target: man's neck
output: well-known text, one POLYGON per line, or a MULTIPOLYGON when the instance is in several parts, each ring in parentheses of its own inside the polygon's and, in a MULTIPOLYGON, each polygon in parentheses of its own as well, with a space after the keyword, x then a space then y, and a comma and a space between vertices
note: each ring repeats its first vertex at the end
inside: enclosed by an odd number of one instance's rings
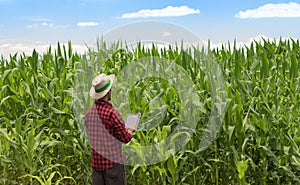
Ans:
POLYGON ((106 96, 101 99, 102 100, 109 101, 109 100, 108 96, 106 96))

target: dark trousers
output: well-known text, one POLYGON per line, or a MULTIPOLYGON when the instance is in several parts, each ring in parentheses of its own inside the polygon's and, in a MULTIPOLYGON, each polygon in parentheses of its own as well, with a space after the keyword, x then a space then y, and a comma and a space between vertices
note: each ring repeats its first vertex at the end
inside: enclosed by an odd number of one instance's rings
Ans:
POLYGON ((92 177, 92 184, 95 185, 126 185, 126 175, 125 166, 121 164, 116 164, 113 168, 105 170, 106 171, 97 171, 93 170, 92 177))

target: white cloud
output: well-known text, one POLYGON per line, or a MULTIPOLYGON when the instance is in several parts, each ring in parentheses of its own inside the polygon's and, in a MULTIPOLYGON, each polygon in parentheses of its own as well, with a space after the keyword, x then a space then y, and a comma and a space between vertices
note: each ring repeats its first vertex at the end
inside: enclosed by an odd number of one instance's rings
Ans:
MULTIPOLYGON (((223 48, 228 49, 229 47, 232 49, 234 45, 238 48, 250 47, 253 42, 255 41, 255 42, 263 44, 265 40, 270 42, 274 42, 278 44, 281 41, 286 41, 291 39, 296 40, 298 40, 298 38, 291 37, 287 37, 273 38, 269 36, 265 35, 261 34, 263 35, 259 35, 248 38, 246 41, 236 40, 237 41, 232 41, 221 43, 216 43, 210 42, 210 47, 213 48, 217 48, 221 49, 223 48)), ((205 43, 204 46, 206 47, 208 46, 208 42, 207 41, 203 42, 205 43)), ((255 48, 255 43, 254 46, 255 48)))
POLYGON ((82 27, 89 27, 98 26, 99 24, 99 23, 91 21, 92 22, 79 22, 78 21, 77 26, 82 27))
MULTIPOLYGON (((258 43, 263 41, 263 39, 272 41, 274 40, 270 37, 265 35, 256 35, 258 36, 251 37, 245 41, 239 41, 239 40, 227 42, 221 43, 216 43, 210 42, 211 49, 212 48, 217 48, 222 49, 224 47, 225 49, 231 47, 231 49, 234 45, 238 48, 241 48, 246 46, 249 47, 253 41, 259 42, 258 43)), ((205 46, 208 46, 208 42, 206 40, 205 42, 205 46)))
POLYGON ((168 7, 161 9, 143 9, 137 12, 127 13, 124 14, 120 17, 123 18, 127 18, 150 17, 160 17, 177 16, 183 16, 191 14, 199 14, 200 12, 201 11, 197 9, 193 9, 186 6, 182 6, 178 7, 168 6, 168 7))
POLYGON ((164 33, 163 31, 162 37, 166 37, 171 36, 171 33, 166 31, 164 33))
POLYGON ((53 28, 54 26, 54 24, 45 22, 44 21, 41 25, 45 27, 53 28))
POLYGON ((52 22, 53 20, 48 18, 36 17, 25 17, 24 19, 31 21, 38 22, 52 22))
POLYGON ((243 11, 238 12, 235 16, 237 18, 245 19, 246 18, 275 18, 273 17, 287 18, 300 17, 300 4, 293 2, 288 3, 272 4, 271 3, 264 5, 256 9, 249 10, 243 11))
MULTIPOLYGON (((36 42, 25 42, 19 41, 21 42, 7 41, 1 41, 0 39, 0 58, 2 54, 2 56, 7 59, 9 58, 9 55, 14 55, 16 52, 19 55, 24 53, 26 56, 31 55, 34 49, 39 53, 42 54, 42 53, 46 53, 50 46, 52 47, 53 51, 56 49, 56 43, 52 43, 36 42)), ((75 53, 75 51, 80 54, 84 54, 87 50, 87 48, 85 44, 72 44, 72 48, 75 53)), ((67 46, 69 44, 63 43, 59 43, 67 46)))
POLYGON ((25 28, 29 30, 30 29, 38 29, 39 27, 39 25, 37 24, 29 24, 31 25, 26 25, 25 28))
POLYGON ((66 25, 56 25, 52 23, 44 22, 40 23, 36 23, 28 25, 25 26, 25 28, 29 30, 32 29, 48 28, 53 29, 62 29, 66 28, 66 25))

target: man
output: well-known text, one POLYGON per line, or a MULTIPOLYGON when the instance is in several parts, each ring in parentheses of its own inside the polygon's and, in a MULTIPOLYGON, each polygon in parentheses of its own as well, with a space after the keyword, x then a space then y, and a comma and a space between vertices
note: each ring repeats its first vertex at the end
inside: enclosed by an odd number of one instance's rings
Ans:
POLYGON ((110 75, 100 74, 93 79, 90 91, 90 95, 95 101, 92 107, 87 112, 85 117, 86 125, 88 130, 90 142, 92 149, 92 167, 93 171, 92 178, 93 185, 126 185, 126 175, 124 163, 124 158, 122 152, 122 144, 127 143, 131 140, 134 129, 130 128, 126 129, 124 122, 118 110, 116 110, 110 102, 112 94, 111 89, 114 81, 115 75, 110 75))

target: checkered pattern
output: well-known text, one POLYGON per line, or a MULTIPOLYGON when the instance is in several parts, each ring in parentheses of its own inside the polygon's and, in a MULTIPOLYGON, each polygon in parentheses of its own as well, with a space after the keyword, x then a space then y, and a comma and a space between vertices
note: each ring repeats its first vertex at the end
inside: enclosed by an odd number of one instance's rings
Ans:
POLYGON ((96 100, 94 104, 87 112, 85 116, 85 122, 88 130, 90 142, 92 149, 92 167, 94 170, 101 171, 111 168, 117 163, 123 163, 124 158, 122 152, 122 144, 127 143, 131 140, 132 136, 131 134, 127 132, 124 122, 119 112, 114 108, 110 102, 103 100, 96 100))

